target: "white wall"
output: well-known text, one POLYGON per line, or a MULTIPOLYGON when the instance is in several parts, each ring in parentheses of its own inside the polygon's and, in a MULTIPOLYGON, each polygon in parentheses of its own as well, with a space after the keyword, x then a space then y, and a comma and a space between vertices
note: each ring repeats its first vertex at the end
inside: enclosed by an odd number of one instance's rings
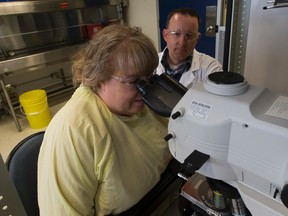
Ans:
POLYGON ((142 32, 152 39, 158 52, 161 48, 160 43, 159 23, 158 2, 157 0, 130 0, 129 3, 126 16, 128 26, 135 27, 140 27, 142 30, 142 32))
POLYGON ((247 78, 248 82, 266 87, 273 91, 288 95, 288 45, 287 41, 288 37, 288 30, 287 26, 288 14, 288 7, 268 10, 263 10, 263 6, 267 6, 267 0, 253 0, 251 3, 250 24, 249 25, 247 45, 244 76, 247 78))

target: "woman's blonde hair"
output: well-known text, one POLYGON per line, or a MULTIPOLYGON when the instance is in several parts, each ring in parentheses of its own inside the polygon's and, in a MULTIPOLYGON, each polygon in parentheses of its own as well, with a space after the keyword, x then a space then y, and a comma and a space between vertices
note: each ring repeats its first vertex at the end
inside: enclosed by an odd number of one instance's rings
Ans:
POLYGON ((158 54, 152 41, 152 40, 142 33, 132 28, 125 26, 112 24, 108 26, 96 33, 94 37, 89 41, 86 46, 73 56, 72 61, 73 84, 77 86, 80 84, 91 88, 96 93, 100 83, 110 79, 113 73, 118 72, 125 76, 146 76, 154 71, 158 64, 158 54))

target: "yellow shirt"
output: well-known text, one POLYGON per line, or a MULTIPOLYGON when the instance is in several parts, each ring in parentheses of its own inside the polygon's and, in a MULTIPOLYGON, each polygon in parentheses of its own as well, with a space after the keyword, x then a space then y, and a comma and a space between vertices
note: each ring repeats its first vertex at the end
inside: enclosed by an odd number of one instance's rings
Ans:
POLYGON ((164 170, 172 157, 168 149, 168 145, 163 139, 167 132, 168 119, 159 117, 146 107, 142 112, 130 117, 119 116, 111 113, 102 100, 86 87, 79 87, 68 102, 53 118, 46 131, 40 151, 38 165, 38 197, 41 216, 86 215, 92 215, 99 216, 111 214, 118 214, 128 209, 137 203, 160 179, 160 175, 164 170))

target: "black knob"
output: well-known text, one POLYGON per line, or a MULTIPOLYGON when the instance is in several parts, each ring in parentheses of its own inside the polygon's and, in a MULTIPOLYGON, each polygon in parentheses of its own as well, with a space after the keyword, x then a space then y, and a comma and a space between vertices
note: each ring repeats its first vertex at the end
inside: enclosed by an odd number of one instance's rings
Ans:
POLYGON ((178 118, 179 117, 184 115, 185 110, 182 106, 180 109, 179 107, 179 110, 173 114, 172 113, 172 117, 171 115, 172 119, 174 119, 174 120, 178 118))
POLYGON ((179 111, 176 112, 172 115, 172 119, 175 119, 181 116, 181 112, 179 111))
POLYGON ((288 207, 288 185, 286 184, 283 188, 281 194, 281 199, 283 203, 286 207, 287 209, 288 207))
POLYGON ((167 142, 171 139, 173 138, 173 134, 172 133, 168 133, 164 138, 165 141, 167 142))

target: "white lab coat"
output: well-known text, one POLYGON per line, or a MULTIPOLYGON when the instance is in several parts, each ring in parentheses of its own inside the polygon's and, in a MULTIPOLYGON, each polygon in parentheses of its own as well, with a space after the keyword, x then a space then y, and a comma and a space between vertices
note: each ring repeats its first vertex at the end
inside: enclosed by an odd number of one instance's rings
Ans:
MULTIPOLYGON (((193 83, 197 83, 203 81, 205 77, 211 73, 223 70, 220 62, 210 56, 199 52, 195 49, 194 48, 192 62, 191 66, 188 71, 184 72, 181 77, 179 81, 181 84, 188 88, 192 87, 193 83)), ((164 51, 162 51, 162 52, 158 54, 159 58, 159 62, 156 73, 159 75, 165 72, 165 69, 161 63, 161 61, 164 51)))

